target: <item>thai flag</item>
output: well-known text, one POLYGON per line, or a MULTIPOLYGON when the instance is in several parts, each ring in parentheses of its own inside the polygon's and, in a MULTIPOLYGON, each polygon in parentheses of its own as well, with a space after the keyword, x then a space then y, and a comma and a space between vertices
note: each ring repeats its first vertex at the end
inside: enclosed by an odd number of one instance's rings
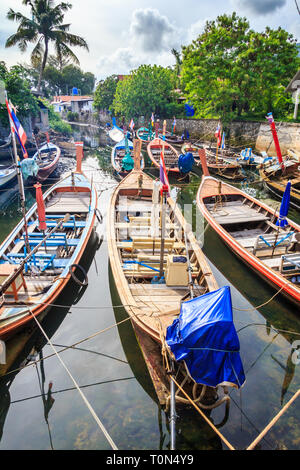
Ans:
POLYGON ((24 158, 28 158, 28 154, 25 148, 25 144, 27 140, 27 136, 22 126, 17 117, 13 108, 12 104, 6 99, 6 104, 10 120, 11 128, 12 132, 14 132, 18 139, 19 143, 21 147, 24 158))
POLYGON ((172 124, 173 130, 174 133, 175 131, 176 123, 176 119, 174 116, 174 120, 172 124))
POLYGON ((222 137, 221 148, 224 149, 225 149, 225 132, 222 133, 222 137))
POLYGON ((129 125, 129 126, 132 131, 135 125, 134 121, 133 120, 132 118, 129 125))
POLYGON ((216 130, 215 135, 215 136, 217 139, 217 145, 219 146, 221 142, 221 127, 219 122, 216 130))
POLYGON ((165 165, 163 152, 161 150, 160 159, 160 180, 162 184, 167 186, 168 188, 168 197, 170 194, 170 187, 169 183, 166 169, 165 165))

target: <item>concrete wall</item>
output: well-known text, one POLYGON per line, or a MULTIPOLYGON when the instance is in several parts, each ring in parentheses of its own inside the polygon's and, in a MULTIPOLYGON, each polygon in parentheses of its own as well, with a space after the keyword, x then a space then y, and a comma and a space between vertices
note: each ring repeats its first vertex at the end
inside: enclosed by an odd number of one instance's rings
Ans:
MULTIPOLYGON (((276 127, 277 131, 282 154, 285 155, 287 151, 291 149, 300 154, 300 124, 296 123, 276 123, 276 127)), ((256 142, 256 149, 259 151, 268 149, 268 154, 272 156, 276 156, 276 152, 271 131, 268 123, 262 123, 260 127, 256 142)))
MULTIPOLYGON (((270 156, 276 156, 276 151, 274 146, 273 139, 269 124, 266 122, 242 121, 231 123, 230 130, 230 143, 232 146, 245 147, 251 147, 259 151, 267 151, 270 156)), ((215 132, 218 124, 218 120, 212 119, 176 119, 176 133, 180 135, 187 129, 193 140, 205 140, 215 142, 215 132)), ((300 154, 300 124, 296 123, 285 123, 276 122, 276 126, 278 133, 278 137, 283 155, 285 155, 289 149, 292 149, 300 154)), ((90 115, 87 120, 81 119, 84 122, 89 122, 93 124, 111 122, 111 115, 101 112, 102 113, 90 115)), ((142 126, 148 127, 149 120, 140 118, 139 120, 135 120, 135 130, 142 126)), ((171 131, 173 119, 167 119, 167 130, 171 131)), ((162 129, 162 118, 159 125, 162 129)), ((120 120, 117 120, 118 124, 121 124, 120 120)), ((228 144, 228 134, 226 140, 228 144)))

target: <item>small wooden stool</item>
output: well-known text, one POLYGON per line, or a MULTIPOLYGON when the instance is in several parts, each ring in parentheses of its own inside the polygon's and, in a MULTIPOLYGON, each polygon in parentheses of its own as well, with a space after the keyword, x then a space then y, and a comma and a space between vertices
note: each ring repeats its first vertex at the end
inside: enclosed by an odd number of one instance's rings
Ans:
MULTIPOLYGON (((17 301, 18 299, 18 292, 23 286, 25 291, 27 291, 27 288, 23 273, 23 271, 19 273, 19 274, 14 280, 9 287, 5 292, 6 294, 13 295, 15 300, 17 301)), ((17 268, 18 267, 7 263, 3 264, 0 264, 0 285, 2 285, 4 281, 12 275, 17 268)))

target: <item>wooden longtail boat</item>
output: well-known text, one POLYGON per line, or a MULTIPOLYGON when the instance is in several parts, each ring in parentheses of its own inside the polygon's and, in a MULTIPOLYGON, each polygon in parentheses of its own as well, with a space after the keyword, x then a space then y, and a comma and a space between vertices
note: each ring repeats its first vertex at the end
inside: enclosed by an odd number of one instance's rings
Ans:
POLYGON ((95 188, 81 171, 82 146, 78 145, 77 166, 76 172, 72 173, 54 185, 44 193, 46 232, 39 231, 38 208, 35 203, 26 215, 28 237, 26 241, 24 218, 20 221, 0 246, 0 321, 0 338, 5 340, 51 306, 67 284, 71 277, 75 277, 74 270, 82 270, 79 264, 93 229, 97 207, 97 193, 95 188), (64 222, 65 214, 69 214, 68 220, 64 222))
MULTIPOLYGON (((165 137, 165 141, 170 144, 180 146, 178 145, 182 145, 184 143, 184 139, 183 139, 177 135, 170 132, 166 132, 165 137)), ((159 134, 159 138, 163 139, 163 134, 159 134)))
POLYGON ((284 192, 286 185, 290 180, 291 184, 290 204, 299 211, 300 209, 300 179, 299 162, 292 160, 285 159, 283 163, 284 165, 284 171, 282 171, 281 166, 278 162, 275 164, 261 168, 259 172, 262 180, 266 189, 276 196, 281 198, 284 192))
POLYGON ((0 189, 4 189, 5 188, 11 184, 13 180, 15 180, 17 176, 17 171, 15 167, 11 165, 9 166, 0 165, 0 189))
POLYGON ((118 143, 119 142, 124 138, 124 133, 122 129, 116 126, 114 126, 109 130, 107 131, 108 135, 113 141, 118 143))
POLYGON ((197 205, 201 212, 208 222, 232 251, 266 281, 282 293, 291 301, 299 306, 300 298, 300 226, 287 218, 288 225, 282 229, 275 225, 279 214, 265 204, 261 202, 235 187, 209 176, 205 169, 203 178, 197 194, 197 205))
POLYGON ((141 140, 143 143, 147 143, 153 140, 155 136, 155 132, 144 127, 140 127, 136 132, 136 135, 137 139, 141 140))
MULTIPOLYGON (((187 230, 186 223, 178 207, 171 197, 167 198, 166 227, 163 249, 163 266, 165 283, 155 282, 161 263, 161 232, 159 226, 161 206, 156 197, 158 189, 156 182, 140 170, 134 169, 127 177, 122 180, 112 194, 109 208, 107 226, 108 248, 111 270, 120 299, 130 318, 142 351, 160 403, 164 405, 168 404, 170 397, 170 380, 165 369, 162 355, 160 350, 165 348, 164 340, 167 328, 179 314, 181 302, 190 299, 191 294, 188 276, 188 259, 190 259, 193 288, 196 297, 216 290, 218 286, 210 268, 192 232, 187 230)), ((186 370, 180 366, 177 375, 178 381, 185 380, 185 388, 193 395, 196 402, 200 403, 198 385, 186 376, 186 370)), ((207 386, 206 398, 215 402, 216 389, 207 386)), ((183 404, 188 402, 179 391, 175 399, 183 404)))
POLYGON ((160 155, 164 146, 164 158, 166 169, 169 175, 176 177, 182 176, 180 171, 178 167, 178 160, 179 156, 177 151, 169 144, 165 142, 159 138, 155 138, 148 144, 147 148, 147 152, 151 161, 155 167, 159 169, 160 165, 160 155))
MULTIPOLYGON (((124 170, 122 166, 122 161, 126 154, 126 142, 124 138, 122 141, 118 143, 112 148, 111 157, 111 164, 116 174, 119 178, 123 178, 128 175, 128 173, 132 170, 128 171, 124 170)), ((127 140, 127 146, 131 157, 133 158, 133 143, 129 140, 127 140)), ((144 161, 143 154, 140 152, 141 169, 145 168, 144 167, 144 161)))
MULTIPOLYGON (((211 150, 205 148, 201 150, 204 151, 206 155, 207 165, 210 172, 226 179, 237 181, 240 181, 246 178, 242 171, 240 164, 237 162, 235 157, 223 156, 219 150, 220 154, 218 156, 211 150)), ((198 165, 201 166, 200 160, 197 161, 198 165)))
MULTIPOLYGON (((217 174, 222 177, 232 180, 242 180, 245 178, 241 171, 241 166, 239 162, 237 162, 236 157, 230 156, 225 157, 222 152, 227 152, 222 149, 220 155, 216 160, 216 154, 211 150, 206 147, 201 147, 201 146, 189 143, 185 143, 181 149, 184 154, 191 152, 193 155, 195 162, 195 169, 197 174, 200 172, 196 171, 201 168, 201 163, 199 155, 199 149, 201 152, 205 151, 207 161, 207 165, 211 173, 217 174)), ((229 151, 226 153, 229 154, 229 151)))
POLYGON ((48 143, 42 144, 38 151, 34 155, 32 158, 35 158, 37 162, 39 168, 38 172, 36 176, 28 177, 29 181, 38 181, 42 183, 44 181, 54 172, 58 165, 61 154, 60 148, 56 145, 50 142, 48 143))
MULTIPOLYGON (((1 141, 0 144, 0 159, 3 160, 11 159, 13 153, 12 148, 12 144, 11 135, 6 139, 1 141)), ((26 150, 29 156, 32 156, 36 151, 36 147, 34 143, 30 141, 27 141, 26 148, 26 150)), ((22 154, 18 141, 17 143, 17 148, 20 154, 21 152, 22 154)))

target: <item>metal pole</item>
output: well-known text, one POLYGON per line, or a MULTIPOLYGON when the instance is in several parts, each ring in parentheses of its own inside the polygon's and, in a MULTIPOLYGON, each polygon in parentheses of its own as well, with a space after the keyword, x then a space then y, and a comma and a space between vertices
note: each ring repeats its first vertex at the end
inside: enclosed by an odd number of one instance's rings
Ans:
POLYGON ((166 208, 166 193, 162 188, 162 198, 161 219, 161 240, 160 261, 160 278, 162 278, 164 273, 164 255, 165 235, 165 224, 166 212, 165 214, 166 208))
MULTIPOLYGON (((27 252, 27 254, 30 250, 28 243, 28 232, 26 216, 25 197, 23 179, 20 167, 20 160, 17 153, 17 148, 16 143, 15 132, 13 124, 10 116, 8 113, 9 117, 9 120, 11 129, 11 133, 13 146, 13 151, 14 157, 17 173, 18 182, 20 195, 21 208, 24 221, 25 237, 25 244, 27 252)), ((6 96, 6 101, 7 99, 7 94, 6 96)))
MULTIPOLYGON (((170 450, 175 450, 176 444, 176 407, 175 388, 175 384, 173 380, 171 378, 170 383, 170 436, 171 434, 170 450)), ((171 361, 171 373, 173 376, 174 370, 174 363, 175 362, 171 361)))
POLYGON ((295 102, 294 113, 293 117, 296 121, 298 113, 299 98, 300 88, 297 88, 295 95, 295 102))
POLYGON ((188 271, 189 283, 190 295, 192 300, 194 298, 193 285, 193 281, 191 271, 191 265, 188 250, 187 238, 186 233, 186 227, 184 227, 184 236, 186 253, 188 266, 188 271))

